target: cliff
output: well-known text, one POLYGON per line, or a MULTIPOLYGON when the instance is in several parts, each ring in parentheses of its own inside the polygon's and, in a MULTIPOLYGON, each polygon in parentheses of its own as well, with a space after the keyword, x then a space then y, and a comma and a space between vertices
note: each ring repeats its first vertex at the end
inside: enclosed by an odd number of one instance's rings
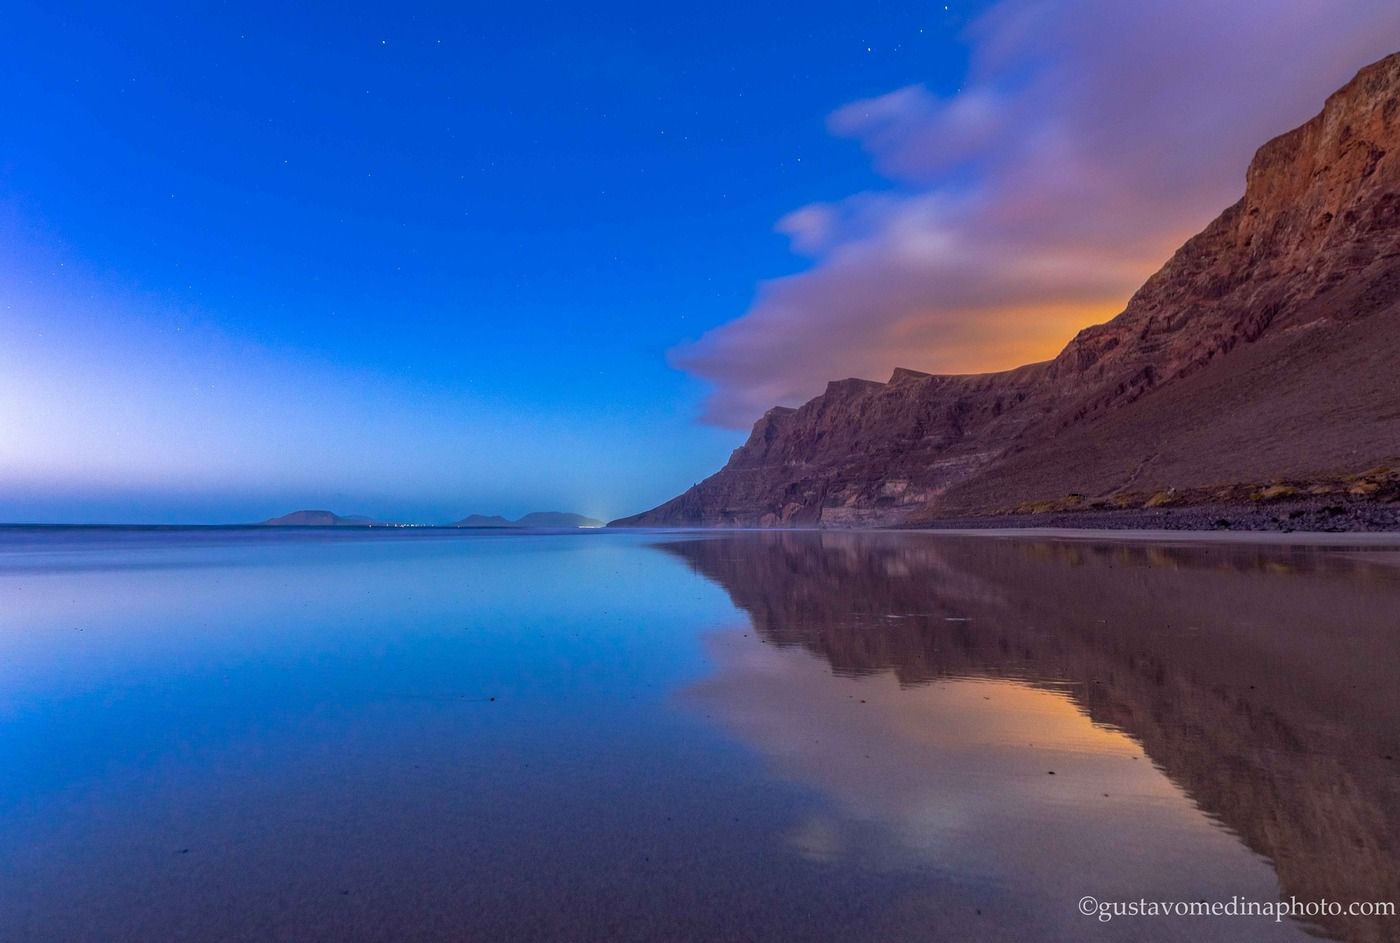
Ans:
POLYGON ((1117 318, 1080 332, 1054 360, 989 375, 937 376, 900 368, 886 383, 854 379, 832 382, 824 393, 796 409, 778 407, 765 414, 722 470, 676 498, 615 525, 840 526, 907 523, 944 517, 993 514, 1064 500, 1136 507, 1160 494, 1341 475, 1395 462, 1400 450, 1400 238, 1400 52, 1367 67, 1328 100, 1319 116, 1262 146, 1247 169, 1245 195, 1187 243, 1137 291, 1117 318))

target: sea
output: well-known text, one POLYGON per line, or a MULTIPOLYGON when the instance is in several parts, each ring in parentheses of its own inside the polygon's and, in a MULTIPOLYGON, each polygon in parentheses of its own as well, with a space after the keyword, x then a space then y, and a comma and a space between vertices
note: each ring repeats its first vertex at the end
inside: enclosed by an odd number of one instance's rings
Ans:
POLYGON ((646 941, 1397 940, 1400 879, 1400 547, 1344 536, 1316 545, 1294 535, 1228 541, 1184 535, 891 532, 9 527, 0 530, 0 942, 9 943, 304 941, 646 941))

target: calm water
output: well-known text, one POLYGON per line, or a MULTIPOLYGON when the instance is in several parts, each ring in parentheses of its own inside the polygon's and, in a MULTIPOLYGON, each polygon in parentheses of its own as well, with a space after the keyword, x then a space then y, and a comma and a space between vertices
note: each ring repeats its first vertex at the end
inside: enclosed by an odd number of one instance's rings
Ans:
POLYGON ((1400 899, 1400 564, 1382 554, 1226 545, 1178 546, 913 535, 479 534, 191 531, 0 531, 0 941, 842 940, 1172 940, 1395 939, 1400 919, 1329 918, 1314 926, 1256 918, 1117 918, 1105 924, 1079 914, 1078 900, 1400 899))

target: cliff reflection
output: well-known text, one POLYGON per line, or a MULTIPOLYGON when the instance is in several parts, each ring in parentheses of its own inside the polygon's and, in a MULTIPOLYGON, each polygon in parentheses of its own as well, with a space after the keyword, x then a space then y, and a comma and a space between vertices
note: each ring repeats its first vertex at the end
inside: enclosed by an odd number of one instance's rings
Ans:
MULTIPOLYGON (((1400 632, 1400 569, 1330 552, 1226 546, 1158 546, 888 535, 786 533, 729 535, 659 544, 726 589, 768 648, 732 632, 712 640, 719 672, 691 695, 773 758, 784 772, 838 796, 856 820, 894 822, 907 849, 995 878, 1007 860, 1054 854, 1058 864, 1081 875, 1082 892, 1116 890, 1132 898, 1214 887, 1209 899, 1277 892, 1304 900, 1400 901, 1400 682, 1393 659, 1400 632), (1268 860, 1278 878, 1255 872, 1239 843, 1268 860), (791 656, 792 648, 812 652, 826 664, 791 656), (977 847, 947 847, 972 835, 977 847)), ((804 854, 897 854, 877 841, 863 845, 828 822, 813 821, 792 842, 804 854)), ((1357 940, 1392 939, 1396 921, 1344 917, 1319 921, 1328 935, 1357 940)), ((1205 927, 1200 932, 1258 932, 1254 926, 1205 927)))

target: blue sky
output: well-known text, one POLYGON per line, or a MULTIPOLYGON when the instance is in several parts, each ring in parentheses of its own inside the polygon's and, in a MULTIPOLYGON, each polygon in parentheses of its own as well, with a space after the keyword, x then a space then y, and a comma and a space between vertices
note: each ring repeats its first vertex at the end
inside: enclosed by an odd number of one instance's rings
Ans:
POLYGON ((1109 318, 1174 248, 1240 195, 1252 150, 1307 118, 1361 66, 1395 50, 1400 3, 1354 0, 1343 17, 1318 0, 1143 0, 996 0, 982 3, 442 4, 107 4, 81 9, 13 1, 5 5, 0 83, 0 521, 237 523, 308 506, 417 522, 560 508, 608 518, 653 506, 717 469, 766 407, 803 402, 836 377, 884 379, 895 365, 948 373, 1000 369, 1053 355, 1078 328, 1109 318))
POLYGON ((919 80, 956 85, 966 56, 956 34, 968 11, 921 4, 443 4, 439 5, 135 4, 75 8, 11 2, 0 104, 5 126, 0 171, 0 321, 5 333, 0 517, 13 520, 247 520, 308 504, 393 517, 447 520, 471 511, 517 513, 548 506, 616 516, 662 500, 718 467, 744 432, 698 425, 704 383, 668 365, 667 350, 743 313, 759 280, 801 267, 772 224, 795 205, 878 181, 859 147, 826 133, 825 115, 844 102, 919 80))

